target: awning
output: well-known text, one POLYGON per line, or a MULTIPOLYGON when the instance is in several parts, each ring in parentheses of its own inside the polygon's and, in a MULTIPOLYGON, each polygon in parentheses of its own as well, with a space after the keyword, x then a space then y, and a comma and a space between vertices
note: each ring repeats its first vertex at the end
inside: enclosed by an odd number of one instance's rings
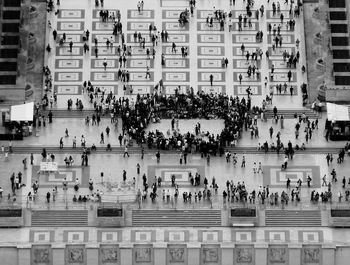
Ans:
POLYGON ((10 115, 10 120, 13 121, 33 121, 34 107, 34 102, 24 104, 11 106, 10 115))
POLYGON ((327 103, 327 117, 329 121, 349 121, 350 119, 349 112, 349 108, 348 106, 344 106, 331 103, 327 103))

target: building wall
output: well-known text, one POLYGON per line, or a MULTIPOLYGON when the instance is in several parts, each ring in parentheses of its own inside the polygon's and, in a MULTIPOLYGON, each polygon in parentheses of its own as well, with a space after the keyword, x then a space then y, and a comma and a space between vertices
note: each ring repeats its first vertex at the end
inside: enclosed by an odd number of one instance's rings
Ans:
POLYGON ((337 247, 333 244, 271 244, 265 243, 243 244, 199 244, 201 243, 175 244, 158 243, 150 244, 98 244, 94 243, 82 244, 49 244, 45 245, 35 244, 18 245, 17 247, 0 247, 0 264, 13 265, 74 265, 78 264, 89 265, 166 265, 174 264, 181 265, 348 265, 350 257, 350 247, 337 247))

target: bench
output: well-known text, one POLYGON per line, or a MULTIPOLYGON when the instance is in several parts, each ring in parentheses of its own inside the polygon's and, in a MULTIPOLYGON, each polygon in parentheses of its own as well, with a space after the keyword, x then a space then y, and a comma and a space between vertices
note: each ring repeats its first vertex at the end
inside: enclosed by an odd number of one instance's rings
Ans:
POLYGON ((254 227, 255 226, 254 223, 233 223, 232 226, 235 227, 254 227))

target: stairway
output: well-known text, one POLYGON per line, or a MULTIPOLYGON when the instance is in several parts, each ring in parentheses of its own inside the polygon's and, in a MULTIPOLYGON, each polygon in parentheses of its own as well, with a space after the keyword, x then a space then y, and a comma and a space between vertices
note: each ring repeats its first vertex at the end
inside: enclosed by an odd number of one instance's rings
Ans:
MULTIPOLYGON (((278 109, 277 115, 279 116, 282 115, 284 116, 284 119, 294 119, 294 114, 297 114, 298 117, 304 113, 309 119, 313 119, 320 118, 318 113, 313 111, 313 110, 304 108, 306 109, 278 109)), ((273 109, 268 109, 266 112, 266 117, 269 119, 273 118, 273 109)))
POLYGON ((305 210, 301 211, 293 210, 265 210, 265 226, 286 227, 290 226, 295 227, 312 227, 321 226, 321 212, 317 210, 305 210))
POLYGON ((32 210, 32 216, 31 225, 34 227, 64 227, 71 226, 80 227, 88 225, 88 210, 32 210))
POLYGON ((221 226, 221 210, 211 210, 208 209, 204 210, 132 210, 132 226, 149 227, 164 227, 168 226, 175 227, 202 227, 221 226))

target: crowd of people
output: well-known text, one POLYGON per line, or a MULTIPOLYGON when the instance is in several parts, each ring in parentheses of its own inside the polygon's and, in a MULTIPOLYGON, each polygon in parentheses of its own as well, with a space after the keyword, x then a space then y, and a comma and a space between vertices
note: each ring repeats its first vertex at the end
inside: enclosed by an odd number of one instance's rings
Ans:
MULTIPOLYGON (((154 92, 146 95, 137 95, 136 98, 118 97, 111 91, 106 90, 87 81, 83 83, 83 91, 95 110, 94 114, 85 118, 85 126, 99 126, 101 117, 109 115, 112 126, 118 129, 119 117, 122 123, 122 130, 118 138, 121 146, 125 146, 125 155, 129 156, 127 147, 132 140, 143 148, 144 144, 150 149, 180 151, 180 164, 186 163, 187 154, 198 152, 210 163, 210 156, 224 155, 227 162, 237 163, 237 155, 229 152, 227 148, 236 146, 244 131, 249 131, 252 138, 259 138, 258 119, 266 123, 266 110, 272 102, 274 93, 287 93, 289 87, 289 94, 294 96, 296 88, 288 83, 292 80, 292 72, 288 70, 288 82, 270 86, 268 94, 260 106, 252 106, 250 86, 246 89, 247 97, 236 97, 217 94, 195 93, 191 86, 185 93, 180 93, 180 86, 172 96, 163 94, 164 85, 161 79, 154 88, 154 92), (178 119, 223 119, 224 127, 220 133, 215 135, 209 131, 202 131, 200 123, 196 124, 194 132, 179 132, 178 119), (171 119, 171 127, 166 133, 159 131, 147 131, 148 123, 156 123, 165 118, 171 119)), ((287 182, 286 191, 271 193, 268 186, 249 191, 244 182, 239 182, 235 185, 231 179, 222 190, 223 202, 268 203, 272 205, 288 204, 289 198, 293 201, 300 201, 301 181, 293 189, 287 182)), ((287 169, 289 159, 293 159, 294 150, 305 149, 308 142, 312 137, 314 131, 318 129, 318 120, 312 121, 304 114, 295 118, 295 139, 304 132, 305 144, 292 146, 291 140, 285 145, 281 140, 281 132, 284 127, 284 116, 278 114, 277 107, 274 111, 273 121, 280 124, 281 131, 269 130, 270 139, 258 144, 258 150, 282 152, 286 155, 281 168, 287 169), (276 136, 276 144, 272 138, 276 136), (300 131, 302 124, 305 129, 300 131)), ((120 12, 112 12, 102 9, 98 14, 102 22, 113 22, 112 38, 106 40, 106 46, 112 50, 114 46, 119 57, 118 81, 123 82, 124 92, 132 93, 132 86, 128 85, 131 76, 126 66, 132 54, 132 48, 126 44, 120 12), (120 36, 121 45, 115 46, 114 36, 120 36)), ((239 14, 237 22, 232 12, 225 12, 214 8, 213 15, 206 18, 206 25, 211 28, 215 22, 219 23, 221 30, 236 30, 234 24, 238 22, 238 30, 252 26, 253 13, 258 21, 264 14, 264 5, 254 11, 254 1, 247 0, 245 13, 239 14)), ((268 33, 272 38, 272 50, 283 47, 282 29, 293 31, 302 6, 301 1, 297 1, 296 5, 290 4, 290 19, 286 22, 279 3, 272 2, 273 16, 280 17, 280 23, 268 24, 268 33)), ((183 192, 182 196, 184 203, 199 202, 203 199, 209 201, 218 194, 219 187, 214 177, 210 185, 207 178, 197 176, 189 176, 190 185, 198 188, 197 192, 183 192)), ((135 31, 132 38, 145 52, 148 60, 155 59, 156 49, 159 42, 168 42, 169 34, 166 30, 159 31, 155 25, 149 24, 149 35, 135 31), (149 49, 145 44, 148 36, 153 45, 149 49)), ((178 201, 179 187, 174 178, 171 189, 162 189, 162 182, 157 179, 149 184, 146 175, 143 179, 143 189, 137 197, 145 199, 149 196, 154 202, 159 195, 165 202, 178 201), (148 195, 148 184, 152 187, 148 195)), ((243 43, 240 50, 249 62, 246 75, 260 80, 260 71, 256 62, 265 56, 269 63, 269 49, 265 52, 259 48, 254 52, 250 52, 243 43)), ((52 76, 49 67, 44 67, 43 71, 45 87, 41 105, 45 109, 57 102, 57 93, 52 91, 52 76)), ((287 68, 295 69, 300 61, 299 38, 295 42, 296 53, 284 51, 281 56, 287 68)), ((87 147, 83 131, 81 138, 82 156, 82 165, 88 166, 88 154, 98 148, 95 143, 91 143, 91 148, 87 147)), ((74 194, 73 202, 84 202, 101 198, 101 191, 94 192, 93 184, 88 183, 93 195, 84 195, 74 194)), ((320 193, 312 190, 311 197, 312 202, 331 200, 332 195, 329 182, 327 191, 320 193)), ((190 0, 190 11, 186 9, 179 17, 179 23, 183 26, 188 22, 195 6, 195 0, 190 0)), ((34 126, 46 126, 47 117, 40 114, 37 108, 34 126)), ((275 66, 272 62, 269 66, 269 77, 265 77, 265 87, 274 80, 275 66)), ((101 134, 100 144, 111 151, 111 145, 105 142, 104 134, 109 135, 110 128, 108 126, 101 134)), ((66 35, 58 36, 57 31, 52 30, 54 41, 66 46, 66 35)), ((88 44, 90 33, 88 29, 83 32, 84 48, 85 52, 89 50, 88 44)), ((19 176, 10 179, 14 194, 21 182, 19 176)), ((63 159, 67 167, 74 165, 74 158, 70 154, 63 159)), ((43 161, 54 161, 54 155, 48 155, 44 149, 42 156, 43 161)), ((48 202, 57 195, 57 188, 45 196, 48 202)), ((255 174, 262 172, 261 163, 252 165, 255 174)), ((339 155, 338 161, 343 161, 345 153, 350 150, 348 145, 339 155)), ((33 192, 30 196, 37 193, 40 184, 36 181, 32 184, 33 192)), ((265 33, 261 31, 256 31, 257 42, 261 42, 265 33)), ((84 104, 78 98, 75 104, 77 109, 84 110, 84 104)), ((95 55, 98 59, 99 40, 95 38, 95 55)), ((145 70, 145 79, 150 78, 150 63, 145 70)), ((143 12, 144 2, 140 1, 137 6, 138 12, 143 12)), ((187 46, 181 48, 182 58, 187 56, 187 46)), ((69 110, 73 108, 73 99, 68 99, 67 106, 69 110)), ((72 139, 73 148, 77 148, 77 139, 75 135, 72 139)), ((228 59, 222 58, 222 66, 227 67, 228 59)), ((162 54, 161 64, 165 67, 165 54, 162 54)), ((54 8, 51 0, 48 5, 50 13, 54 8)), ((73 42, 69 42, 67 46, 72 53, 73 42)), ((79 191, 79 183, 74 184, 75 193, 79 191)), ((302 88, 302 93, 307 96, 306 84, 302 88)), ((51 110, 48 116, 49 123, 53 122, 51 110)), ((176 52, 176 43, 172 42, 172 52, 176 52)), ((103 1, 96 0, 96 6, 103 5, 103 1)), ((108 62, 104 60, 103 67, 107 71, 108 62)), ((346 189, 345 194, 348 201, 350 192, 346 189)), ((60 140, 60 147, 63 148, 63 136, 60 140)), ((241 166, 245 166, 245 160, 243 156, 241 166)), ((239 78, 240 83, 244 80, 241 74, 239 78)), ((70 137, 66 128, 66 137, 70 137)), ((331 157, 326 162, 331 163, 331 157)), ((215 81, 211 78, 211 85, 215 81)), ((309 187, 312 180, 308 180, 309 187)), ((63 183, 63 188, 68 186, 63 183)))

